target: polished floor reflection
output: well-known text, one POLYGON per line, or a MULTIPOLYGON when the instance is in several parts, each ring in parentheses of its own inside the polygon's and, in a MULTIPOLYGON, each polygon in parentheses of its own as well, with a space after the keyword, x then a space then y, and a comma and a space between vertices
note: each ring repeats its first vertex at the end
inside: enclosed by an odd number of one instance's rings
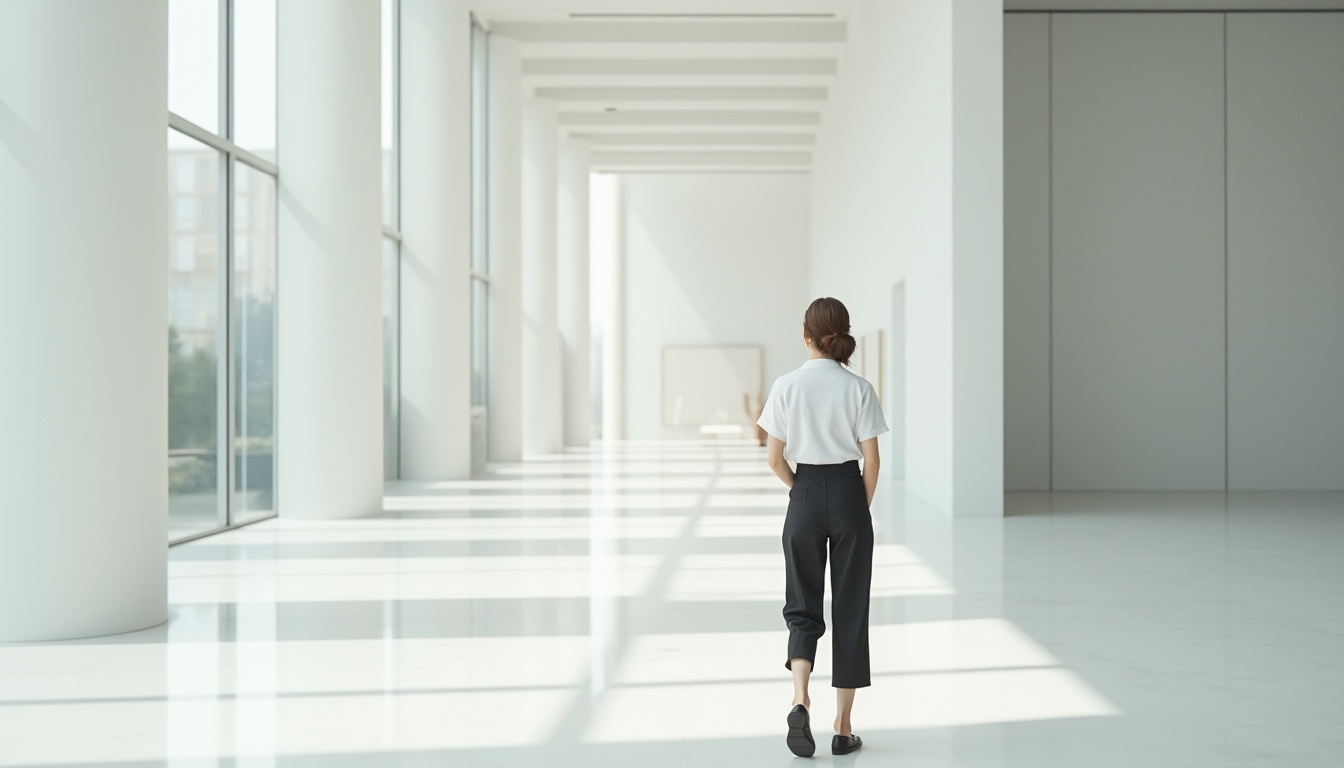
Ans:
MULTIPOLYGON (((791 688, 783 664, 781 527, 786 494, 764 466, 763 450, 742 442, 624 443, 533 459, 473 481, 390 485, 382 518, 333 522, 268 521, 172 549, 169 625, 142 632, 81 642, 0 646, 0 766, 773 766, 796 762, 782 741, 791 688)), ((1344 494, 1010 494, 1007 519, 954 521, 923 507, 887 481, 874 508, 878 541, 872 602, 873 687, 860 692, 853 720, 865 749, 843 759, 820 753, 817 763, 926 766, 1181 766, 1328 766, 1344 762, 1344 494)), ((829 646, 823 640, 814 692, 814 726, 823 745, 830 735, 829 646)))

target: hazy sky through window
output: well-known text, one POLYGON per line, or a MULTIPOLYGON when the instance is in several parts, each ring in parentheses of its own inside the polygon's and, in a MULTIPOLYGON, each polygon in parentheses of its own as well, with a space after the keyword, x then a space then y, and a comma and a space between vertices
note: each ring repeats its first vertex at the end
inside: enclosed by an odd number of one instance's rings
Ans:
MULTIPOLYGON (((273 159, 276 142, 276 18, 275 0, 234 0, 234 140, 240 147, 273 159)), ((218 0, 169 0, 169 110, 219 135, 225 135, 219 108, 220 12, 218 0)))

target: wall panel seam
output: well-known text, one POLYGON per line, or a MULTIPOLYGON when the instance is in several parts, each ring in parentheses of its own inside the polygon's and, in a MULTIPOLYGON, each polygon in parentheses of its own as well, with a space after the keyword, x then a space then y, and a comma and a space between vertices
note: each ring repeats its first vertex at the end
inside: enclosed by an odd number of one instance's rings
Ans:
POLYGON ((1054 148, 1053 139, 1054 116, 1053 67, 1053 36, 1054 14, 1048 14, 1047 19, 1047 370, 1047 489, 1053 492, 1054 444, 1053 418, 1054 412, 1053 378, 1054 374, 1053 361, 1054 354, 1053 329, 1053 251, 1054 236, 1053 215, 1054 148))
POLYGON ((1223 13, 1223 162, 1223 187, 1224 219, 1223 223, 1224 245, 1224 401, 1224 492, 1230 491, 1230 362, 1229 261, 1230 246, 1229 235, 1229 218, 1230 214, 1229 199, 1229 130, 1228 39, 1228 13, 1223 13))

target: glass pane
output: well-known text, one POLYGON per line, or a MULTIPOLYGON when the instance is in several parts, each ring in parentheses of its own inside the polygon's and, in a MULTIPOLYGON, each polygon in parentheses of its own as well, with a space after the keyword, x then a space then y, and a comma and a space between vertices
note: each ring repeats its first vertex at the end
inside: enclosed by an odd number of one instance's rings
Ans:
POLYGON ((240 163, 234 163, 234 213, 246 212, 246 216, 234 215, 233 235, 235 410, 235 489, 233 523, 244 522, 275 514, 275 389, 276 209, 276 182, 273 177, 240 163))
POLYGON ((386 479, 396 479, 399 474, 399 248, 396 241, 384 237, 382 246, 384 385, 384 466, 386 479))
POLYGON ((396 16, 395 0, 381 0, 381 110, 382 182, 383 222, 394 229, 399 226, 397 202, 397 167, 394 114, 396 103, 396 16))
POLYGON ((220 8, 218 0, 169 0, 169 16, 168 107, 170 111, 212 132, 221 133, 219 75, 220 8))
POLYGON ((216 528, 220 526, 219 407, 221 398, 219 362, 222 280, 217 210, 221 202, 220 179, 221 158, 219 152, 168 128, 169 247, 168 276, 169 435, 168 450, 170 505, 170 541, 216 528))
POLYGON ((488 106, 488 34, 480 27, 474 24, 472 29, 471 110, 471 133, 472 269, 483 274, 488 274, 488 106))
POLYGON ((488 352, 488 285, 484 280, 472 278, 471 310, 471 384, 473 405, 488 405, 488 383, 487 374, 488 352))
POLYGON ((233 55, 234 141, 241 147, 271 161, 275 160, 276 134, 276 0, 233 0, 233 55))

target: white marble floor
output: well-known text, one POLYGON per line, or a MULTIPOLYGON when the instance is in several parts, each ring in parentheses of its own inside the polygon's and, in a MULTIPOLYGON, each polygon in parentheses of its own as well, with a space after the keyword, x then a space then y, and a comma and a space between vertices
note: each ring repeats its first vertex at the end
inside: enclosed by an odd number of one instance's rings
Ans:
MULTIPOLYGON (((382 519, 304 523, 274 520, 172 549, 169 623, 164 628, 82 642, 0 646, 0 766, 638 766, 771 766, 797 762, 783 745, 790 686, 783 664, 781 525, 785 496, 754 445, 721 443, 624 444, 540 458, 470 482, 392 485, 382 519)), ((859 693, 853 723, 867 744, 857 755, 833 759, 825 749, 833 710, 824 640, 813 698, 820 763, 916 766, 1072 767, 1334 766, 1344 758, 1344 494, 1011 494, 1007 519, 953 521, 910 500, 896 483, 885 483, 875 507, 878 537, 872 606, 874 686, 859 693)))

